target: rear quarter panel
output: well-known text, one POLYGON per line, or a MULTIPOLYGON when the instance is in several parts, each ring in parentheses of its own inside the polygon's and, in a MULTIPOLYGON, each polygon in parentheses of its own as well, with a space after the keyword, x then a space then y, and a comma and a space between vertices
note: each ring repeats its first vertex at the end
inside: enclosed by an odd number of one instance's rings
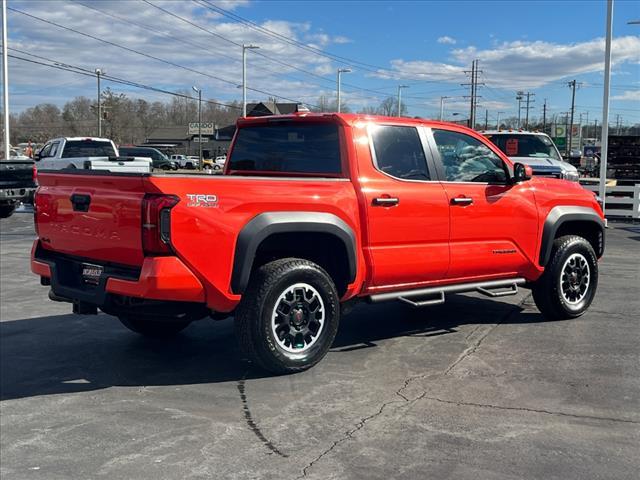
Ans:
MULTIPOLYGON (((357 238, 356 252, 361 257, 361 242, 358 221, 358 207, 352 183, 347 179, 283 178, 226 176, 171 176, 147 176, 145 191, 176 195, 181 201, 172 209, 171 222, 171 240, 177 255, 199 278, 207 290, 207 304, 216 311, 228 311, 235 307, 241 297, 231 292, 230 286, 236 242, 241 229, 257 215, 266 212, 296 211, 324 212, 336 215, 351 227, 357 238), (189 195, 215 195, 215 201, 206 206, 189 200, 189 195)), ((361 284, 363 259, 358 257, 358 272, 355 282, 344 297, 353 296, 356 285, 361 284)))

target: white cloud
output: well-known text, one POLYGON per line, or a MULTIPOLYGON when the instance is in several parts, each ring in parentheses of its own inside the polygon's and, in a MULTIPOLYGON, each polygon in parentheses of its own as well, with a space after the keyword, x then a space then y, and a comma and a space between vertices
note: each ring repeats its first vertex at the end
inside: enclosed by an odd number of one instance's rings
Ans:
POLYGON ((640 102, 640 90, 627 90, 629 91, 625 91, 621 94, 612 96, 611 99, 614 100, 629 101, 640 102))
MULTIPOLYGON (((201 71, 204 75, 174 66, 82 36, 13 12, 9 12, 10 47, 22 50, 63 63, 75 65, 92 71, 97 67, 104 68, 108 74, 173 91, 190 90, 191 84, 202 86, 206 98, 228 101, 241 97, 237 85, 241 83, 241 48, 233 44, 252 43, 260 46, 260 50, 248 54, 248 87, 272 93, 279 98, 297 98, 332 90, 334 81, 331 76, 325 81, 305 75, 294 68, 273 62, 262 55, 320 75, 330 75, 335 71, 330 59, 296 47, 213 13, 192 2, 152 2, 213 33, 208 33, 142 2, 127 2, 115 0, 93 1, 81 0, 87 5, 150 29, 146 30, 84 7, 80 2, 40 1, 14 1, 9 6, 28 13, 191 69, 201 71), (213 77, 229 80, 228 84, 213 77)), ((11 101, 20 111, 27 103, 36 104, 49 94, 49 101, 60 105, 78 95, 94 96, 95 79, 10 58, 12 95, 11 101)), ((272 19, 259 24, 292 40, 323 48, 335 43, 345 43, 348 39, 328 35, 308 22, 300 23, 272 19)), ((131 90, 129 95, 151 99, 169 98, 143 90, 131 90)), ((268 94, 250 91, 249 100, 263 100, 268 94)), ((231 9, 244 5, 248 2, 227 2, 222 8, 231 9)), ((127 87, 104 81, 104 85, 123 92, 127 87)), ((42 61, 14 51, 10 54, 42 61)))
POLYGON ((441 44, 448 44, 453 45, 457 43, 457 41, 455 38, 448 36, 442 36, 437 39, 437 42, 441 44))
MULTIPOLYGON (((411 60, 397 59, 392 61, 390 70, 379 70, 374 76, 385 78, 429 80, 443 80, 446 76, 455 81, 463 81, 466 77, 463 71, 469 69, 473 60, 479 60, 483 80, 504 88, 516 89, 521 88, 537 88, 558 80, 573 76, 601 71, 604 67, 604 39, 598 38, 585 42, 570 44, 561 44, 539 41, 518 41, 501 43, 490 49, 481 50, 473 46, 453 50, 453 63, 438 63, 425 60, 411 60)), ((612 48, 612 63, 619 66, 624 63, 640 63, 640 36, 626 36, 613 39, 612 48)))

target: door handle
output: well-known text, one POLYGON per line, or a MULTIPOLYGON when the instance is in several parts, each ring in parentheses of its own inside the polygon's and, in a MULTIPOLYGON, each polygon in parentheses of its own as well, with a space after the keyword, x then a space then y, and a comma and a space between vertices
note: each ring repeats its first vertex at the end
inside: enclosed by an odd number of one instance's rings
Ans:
POLYGON ((373 206, 384 206, 386 207, 395 206, 399 204, 399 198, 395 197, 378 197, 373 199, 373 206))
POLYGON ((473 199, 468 197, 454 197, 456 198, 452 198, 450 203, 453 205, 459 205, 463 206, 470 205, 473 203, 473 199))

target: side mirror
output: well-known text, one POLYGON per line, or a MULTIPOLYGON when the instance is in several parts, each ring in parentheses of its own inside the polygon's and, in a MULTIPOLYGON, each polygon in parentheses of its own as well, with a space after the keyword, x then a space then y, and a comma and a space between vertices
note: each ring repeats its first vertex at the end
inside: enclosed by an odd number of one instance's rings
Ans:
POLYGON ((526 181, 531 179, 533 174, 532 167, 528 165, 521 163, 515 163, 514 168, 514 174, 513 179, 515 183, 526 181))
POLYGON ((41 156, 40 153, 35 153, 33 156, 33 160, 35 161, 39 161, 41 160, 41 156))

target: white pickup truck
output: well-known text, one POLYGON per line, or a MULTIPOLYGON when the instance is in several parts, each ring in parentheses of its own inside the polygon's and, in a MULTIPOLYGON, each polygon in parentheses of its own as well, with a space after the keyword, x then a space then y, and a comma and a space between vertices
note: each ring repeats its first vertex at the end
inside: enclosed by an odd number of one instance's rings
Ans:
POLYGON ((110 139, 90 137, 63 137, 50 140, 44 146, 34 157, 39 170, 56 169, 77 169, 106 170, 113 172, 147 173, 152 171, 152 163, 150 158, 142 157, 119 157, 117 147, 110 139))

